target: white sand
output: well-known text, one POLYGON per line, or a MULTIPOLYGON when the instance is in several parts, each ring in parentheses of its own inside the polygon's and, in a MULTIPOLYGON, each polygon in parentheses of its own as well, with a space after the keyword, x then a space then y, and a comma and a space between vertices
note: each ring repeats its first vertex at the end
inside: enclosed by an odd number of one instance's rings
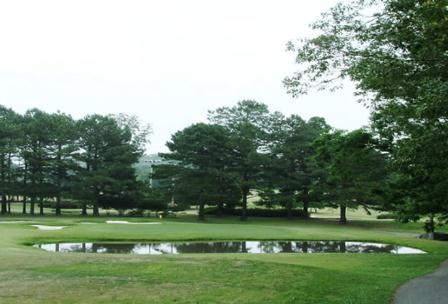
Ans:
POLYGON ((136 222, 120 221, 106 221, 107 224, 123 224, 140 225, 145 225, 158 224, 162 224, 159 222, 136 222))
POLYGON ((0 221, 0 224, 13 224, 24 223, 28 223, 31 221, 0 221))
POLYGON ((32 225, 30 226, 35 227, 40 230, 44 230, 48 231, 55 230, 61 230, 67 226, 53 226, 37 225, 32 225))
POLYGON ((105 222, 108 224, 129 224, 129 222, 127 221, 109 221, 111 220, 105 222))

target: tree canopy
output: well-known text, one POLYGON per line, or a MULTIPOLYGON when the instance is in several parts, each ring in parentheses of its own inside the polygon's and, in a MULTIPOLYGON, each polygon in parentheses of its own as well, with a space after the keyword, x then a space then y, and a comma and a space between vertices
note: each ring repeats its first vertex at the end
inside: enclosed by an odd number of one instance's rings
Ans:
POLYGON ((346 224, 346 208, 368 207, 381 206, 385 197, 384 188, 388 177, 386 156, 376 149, 374 140, 371 134, 361 129, 346 133, 338 131, 333 133, 326 134, 318 139, 315 143, 316 153, 315 157, 319 160, 318 163, 326 173, 318 182, 318 187, 322 193, 322 200, 328 205, 339 206, 341 211, 340 216, 340 223, 346 224))
POLYGON ((238 178, 237 183, 240 189, 242 201, 242 208, 241 219, 246 220, 247 204, 247 199, 251 189, 256 185, 258 179, 261 175, 263 165, 266 160, 266 153, 268 149, 269 129, 271 118, 272 117, 266 105, 252 100, 244 100, 232 107, 223 107, 209 112, 209 121, 222 126, 228 130, 229 140, 231 147, 231 155, 228 157, 230 170, 235 173, 238 178))
POLYGON ((297 43, 289 43, 289 49, 296 52, 299 69, 295 74, 284 81, 289 93, 295 96, 306 93, 312 88, 327 89, 335 89, 342 83, 338 81, 347 77, 356 84, 357 92, 361 99, 372 110, 372 128, 380 139, 384 151, 390 153, 394 170, 401 176, 400 197, 395 196, 396 207, 411 216, 416 214, 433 216, 437 215, 446 216, 448 212, 446 201, 448 186, 448 106, 446 102, 448 98, 448 20, 447 1, 407 0, 356 0, 346 3, 340 3, 326 13, 312 26, 318 34, 314 37, 301 40, 297 43))
POLYGON ((11 202, 21 200, 23 204, 23 213, 35 214, 36 203, 39 207, 39 213, 43 215, 45 206, 54 207, 56 216, 61 214, 62 204, 83 205, 82 213, 86 214, 88 205, 93 206, 93 215, 99 215, 99 207, 121 210, 135 208, 141 195, 142 188, 136 179, 134 165, 143 153, 149 132, 147 127, 141 126, 136 118, 125 115, 112 116, 90 115, 80 120, 75 120, 69 115, 59 112, 50 114, 37 109, 28 110, 23 116, 1 105, 0 110, 0 182, 1 214, 10 213, 11 202))
POLYGON ((228 132, 224 127, 212 124, 198 123, 177 132, 173 135, 171 141, 166 144, 172 153, 162 155, 166 158, 177 162, 176 170, 174 194, 176 201, 199 206, 199 218, 204 220, 204 208, 205 204, 213 205, 217 204, 221 212, 224 204, 238 201, 238 189, 233 175, 227 170, 232 160, 231 155, 230 136, 228 132))

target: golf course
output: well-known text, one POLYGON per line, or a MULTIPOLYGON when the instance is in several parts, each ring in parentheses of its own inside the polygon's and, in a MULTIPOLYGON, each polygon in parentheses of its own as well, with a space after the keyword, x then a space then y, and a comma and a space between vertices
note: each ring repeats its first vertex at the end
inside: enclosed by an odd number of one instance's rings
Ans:
POLYGON ((2 1, 0 9, 0 304, 448 304, 448 0, 205 1, 86 0, 2 1))
POLYGON ((350 220, 347 225, 341 225, 328 214, 318 214, 307 220, 297 220, 252 218, 243 223, 236 217, 216 218, 212 217, 203 222, 198 222, 196 217, 185 215, 174 218, 137 218, 110 216, 90 217, 60 216, 31 217, 11 216, 1 217, 0 225, 0 303, 376 303, 391 303, 396 288, 411 279, 434 271, 448 255, 448 243, 416 238, 422 231, 421 223, 402 224, 389 220, 376 220, 374 216, 363 215, 358 211, 347 214, 350 220), (163 254, 157 255, 68 252, 49 252, 30 245, 47 243, 112 242, 225 241, 236 240, 333 240, 360 241, 399 245, 425 250, 425 254, 355 253, 284 253, 262 254, 232 253, 163 254), (58 230, 42 230, 32 226, 37 225, 64 227, 58 230))

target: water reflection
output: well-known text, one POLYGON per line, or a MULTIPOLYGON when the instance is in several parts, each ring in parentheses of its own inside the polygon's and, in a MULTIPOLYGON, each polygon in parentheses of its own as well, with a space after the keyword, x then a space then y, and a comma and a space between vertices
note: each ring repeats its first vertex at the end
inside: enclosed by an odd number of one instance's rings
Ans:
POLYGON ((248 253, 255 254, 278 253, 380 253, 403 254, 420 254, 425 252, 418 249, 388 244, 360 242, 340 241, 219 241, 215 242, 176 242, 154 243, 110 243, 104 242, 82 243, 67 243, 37 244, 33 246, 52 252, 73 252, 96 253, 137 254, 147 254, 151 255, 164 254, 210 253, 248 253))

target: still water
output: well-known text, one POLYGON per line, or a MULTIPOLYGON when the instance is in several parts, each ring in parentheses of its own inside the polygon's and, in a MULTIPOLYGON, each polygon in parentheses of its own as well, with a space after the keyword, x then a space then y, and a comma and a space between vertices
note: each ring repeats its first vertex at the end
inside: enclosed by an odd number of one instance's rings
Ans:
POLYGON ((75 243, 59 243, 35 244, 34 247, 53 252, 70 252, 93 253, 132 254, 149 255, 172 254, 211 253, 243 253, 256 254, 279 253, 379 253, 402 254, 421 254, 426 252, 418 249, 388 244, 363 242, 343 241, 211 241, 209 242, 174 242, 152 243, 125 243, 97 242, 75 243))

